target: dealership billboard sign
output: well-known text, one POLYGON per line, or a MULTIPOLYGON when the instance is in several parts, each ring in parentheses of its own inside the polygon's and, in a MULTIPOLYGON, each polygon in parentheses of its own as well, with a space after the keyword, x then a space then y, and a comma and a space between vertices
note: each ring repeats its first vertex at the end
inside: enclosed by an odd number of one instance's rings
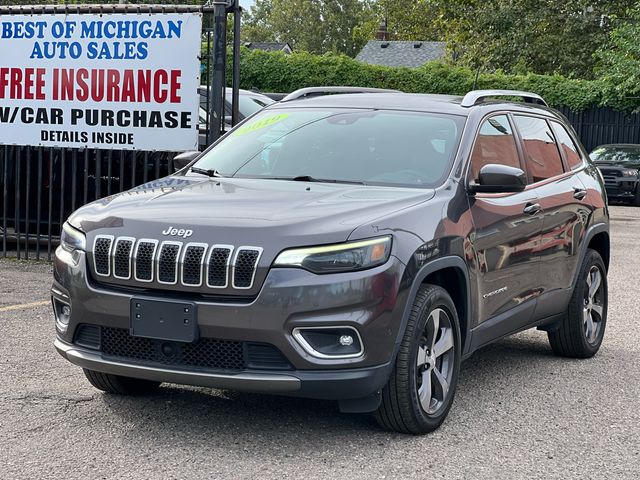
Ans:
POLYGON ((140 150, 180 151, 197 149, 198 143, 200 48, 202 13, 145 14, 117 14, 13 15, 0 16, 0 144, 140 150))

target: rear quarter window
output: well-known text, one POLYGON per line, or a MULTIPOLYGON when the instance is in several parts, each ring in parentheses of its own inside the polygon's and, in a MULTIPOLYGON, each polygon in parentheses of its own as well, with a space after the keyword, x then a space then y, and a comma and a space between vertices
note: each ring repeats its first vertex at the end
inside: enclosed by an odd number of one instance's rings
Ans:
POLYGON ((569 168, 574 169, 580 167, 583 162, 580 151, 565 127, 561 124, 557 122, 551 122, 554 128, 559 146, 560 146, 565 156, 569 168))
POLYGON ((528 170, 534 183, 554 177, 564 173, 564 169, 556 141, 551 128, 545 119, 534 117, 518 115, 514 115, 515 124, 522 138, 525 154, 525 158, 528 170))

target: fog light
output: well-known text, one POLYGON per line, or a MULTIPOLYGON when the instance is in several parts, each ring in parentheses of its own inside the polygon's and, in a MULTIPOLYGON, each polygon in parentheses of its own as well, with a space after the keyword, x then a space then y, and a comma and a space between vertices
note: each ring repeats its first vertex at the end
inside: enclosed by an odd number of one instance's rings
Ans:
POLYGON ((360 357, 363 354, 364 348, 357 330, 353 327, 338 326, 336 327, 307 327, 295 328, 293 331, 293 336, 306 352, 317 358, 328 359, 339 359, 360 357))
POLYGON ((340 345, 345 346, 350 346, 352 345, 354 341, 352 336, 348 335, 342 335, 339 340, 340 345))
POLYGON ((61 332, 65 332, 67 328, 69 323, 72 310, 69 304, 64 303, 59 300, 54 298, 53 300, 54 318, 55 316, 56 328, 61 332))

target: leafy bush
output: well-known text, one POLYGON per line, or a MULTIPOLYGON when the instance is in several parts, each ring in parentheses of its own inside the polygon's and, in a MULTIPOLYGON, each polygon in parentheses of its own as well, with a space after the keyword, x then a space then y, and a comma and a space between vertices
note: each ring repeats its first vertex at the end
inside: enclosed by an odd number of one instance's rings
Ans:
MULTIPOLYGON (((435 62, 431 62, 422 67, 414 69, 367 65, 345 56, 328 54, 320 56, 302 52, 286 55, 281 52, 268 52, 243 49, 241 56, 241 87, 248 89, 254 88, 268 92, 290 92, 300 88, 319 85, 328 86, 348 85, 397 89, 405 92, 450 94, 461 95, 473 89, 476 73, 468 68, 457 67, 435 62)), ((574 111, 579 111, 592 107, 610 107, 622 110, 628 110, 640 107, 638 98, 628 98, 621 92, 605 81, 599 80, 592 81, 571 79, 558 75, 508 75, 501 73, 485 73, 478 76, 477 89, 505 89, 522 90, 538 93, 553 107, 565 106, 574 111)))

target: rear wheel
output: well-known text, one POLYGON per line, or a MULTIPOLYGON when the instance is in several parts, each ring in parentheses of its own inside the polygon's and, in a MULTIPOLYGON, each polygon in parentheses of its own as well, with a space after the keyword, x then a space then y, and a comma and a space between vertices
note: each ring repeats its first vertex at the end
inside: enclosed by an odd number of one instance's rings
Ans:
POLYGON ((420 288, 410 314, 405 332, 391 377, 382 394, 382 402, 375 415, 377 421, 382 427, 403 433, 422 434, 430 432, 438 428, 445 419, 452 404, 457 384, 460 362, 460 336, 459 323, 455 307, 448 293, 440 286, 426 285, 420 288))
POLYGON ((588 249, 583 261, 577 282, 569 304, 567 314, 557 330, 548 332, 548 337, 554 353, 560 356, 579 358, 585 358, 592 357, 599 349, 603 339, 606 325, 608 294, 607 287, 606 268, 600 254, 594 250, 588 249))
POLYGON ((160 385, 160 382, 149 381, 99 372, 87 369, 83 369, 86 377, 93 386, 98 389, 108 393, 124 395, 141 395, 155 393, 160 385))

